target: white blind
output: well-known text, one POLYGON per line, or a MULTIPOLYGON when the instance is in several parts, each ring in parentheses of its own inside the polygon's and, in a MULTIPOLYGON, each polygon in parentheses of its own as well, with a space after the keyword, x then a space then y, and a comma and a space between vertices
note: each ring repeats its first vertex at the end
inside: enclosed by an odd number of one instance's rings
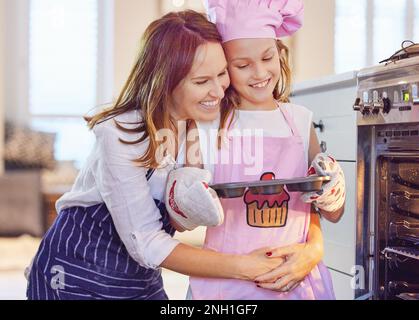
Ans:
POLYGON ((54 114, 77 115, 83 114, 95 106, 96 100, 98 25, 98 16, 97 0, 31 0, 30 13, 30 30, 29 59, 30 63, 29 100, 30 112, 34 115, 54 114))
POLYGON ((346 71, 358 69, 366 65, 366 39, 367 35, 366 12, 367 5, 365 0, 336 0, 335 33, 335 73, 341 73, 346 71))
POLYGON ((407 4, 406 0, 374 0, 374 10, 373 43, 373 64, 377 64, 382 60, 391 56, 396 51, 401 48, 401 43, 406 40, 407 28, 406 22, 407 20, 407 4))

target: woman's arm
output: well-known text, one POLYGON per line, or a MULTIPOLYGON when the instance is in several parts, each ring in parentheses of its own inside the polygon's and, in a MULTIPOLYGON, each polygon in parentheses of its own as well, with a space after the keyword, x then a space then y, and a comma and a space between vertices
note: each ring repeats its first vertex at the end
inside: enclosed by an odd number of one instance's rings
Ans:
POLYGON ((242 256, 236 255, 228 255, 189 246, 174 239, 162 229, 161 215, 153 199, 149 185, 146 179, 146 169, 135 165, 131 160, 138 157, 138 149, 131 145, 123 145, 118 140, 119 132, 107 122, 94 127, 97 138, 97 150, 98 160, 93 173, 100 193, 111 215, 117 231, 131 257, 141 265, 147 268, 156 268, 160 266, 189 275, 208 277, 246 279, 251 279, 276 267, 283 260, 271 261, 264 256, 265 249, 251 254, 242 256))
MULTIPOLYGON (((316 132, 314 126, 312 126, 311 129, 309 148, 308 152, 309 156, 308 163, 311 164, 315 156, 319 153, 321 153, 321 151, 316 132)), ((344 211, 345 204, 342 207, 335 211, 331 212, 326 211, 320 209, 319 212, 323 218, 324 217, 327 220, 331 222, 336 223, 342 218, 344 211)))
POLYGON ((186 275, 193 276, 215 278, 228 278, 246 280, 253 280, 258 276, 272 270, 283 263, 283 258, 279 257, 272 259, 268 259, 265 254, 268 248, 264 248, 254 251, 247 255, 237 255, 220 253, 215 251, 193 247, 185 244, 180 243, 163 262, 160 266, 186 275))

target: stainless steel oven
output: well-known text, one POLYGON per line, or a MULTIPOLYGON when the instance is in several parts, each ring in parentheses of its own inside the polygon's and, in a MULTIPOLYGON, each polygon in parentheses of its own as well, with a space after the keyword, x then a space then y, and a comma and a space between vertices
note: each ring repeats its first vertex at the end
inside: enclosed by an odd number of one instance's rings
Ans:
POLYGON ((356 263, 362 277, 358 277, 355 284, 355 298, 390 299, 419 299, 419 98, 418 94, 419 80, 419 57, 415 57, 361 70, 358 74, 358 94, 353 109, 358 112, 357 121, 358 148, 357 153, 357 210, 356 243, 356 263))

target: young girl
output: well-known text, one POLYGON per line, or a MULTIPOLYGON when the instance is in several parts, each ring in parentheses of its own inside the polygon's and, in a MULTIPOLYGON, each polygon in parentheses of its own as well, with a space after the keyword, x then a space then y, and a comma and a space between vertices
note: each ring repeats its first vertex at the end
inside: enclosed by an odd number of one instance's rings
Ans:
POLYGON ((90 118, 87 122, 96 136, 96 144, 70 192, 64 195, 56 204, 59 214, 54 224, 43 238, 30 271, 27 293, 28 299, 167 299, 163 286, 160 267, 165 267, 188 275, 253 280, 257 276, 272 270, 282 262, 281 258, 272 261, 264 256, 261 250, 245 255, 217 253, 207 249, 203 250, 179 243, 171 237, 174 232, 162 202, 168 172, 177 164, 184 161, 184 139, 175 139, 181 132, 179 122, 189 120, 209 121, 217 118, 220 102, 229 83, 225 58, 221 45, 221 39, 214 24, 210 23, 205 16, 192 11, 171 13, 151 23, 144 34, 140 54, 123 90, 113 107, 90 118), (163 137, 168 130, 174 137, 163 137))
MULTIPOLYGON (((230 182, 294 178, 306 176, 308 165, 312 160, 316 168, 324 168, 316 172, 331 174, 332 180, 323 190, 323 194, 303 194, 304 199, 315 204, 325 217, 337 221, 343 211, 344 197, 344 186, 343 175, 337 163, 332 159, 319 154, 319 148, 312 123, 312 113, 303 107, 287 103, 290 90, 290 73, 287 58, 287 49, 277 38, 292 34, 301 26, 303 7, 301 1, 293 0, 247 1, 209 0, 209 13, 216 23, 223 39, 231 83, 222 107, 220 119, 210 123, 199 122, 201 150, 203 161, 214 175, 212 184, 230 182), (218 127, 222 129, 220 139, 202 135, 218 127), (249 136, 255 138, 253 144, 247 141, 249 136), (263 131, 262 137, 256 132, 257 128, 263 131), (253 159, 253 166, 249 166, 248 159, 253 159), (334 169, 326 168, 326 162, 334 169)), ((308 275, 293 275, 295 267, 290 265, 293 249, 303 248, 313 235, 311 225, 318 226, 318 217, 310 214, 310 204, 301 200, 301 193, 290 192, 285 187, 279 195, 255 195, 247 191, 242 198, 221 199, 225 215, 224 224, 207 229, 204 247, 224 253, 244 254, 262 246, 285 246, 285 248, 266 252, 267 256, 286 256, 290 260, 266 276, 258 277, 255 284, 238 280, 215 279, 192 277, 190 282, 193 299, 333 299, 334 295, 329 272, 321 262, 315 266, 308 275)))

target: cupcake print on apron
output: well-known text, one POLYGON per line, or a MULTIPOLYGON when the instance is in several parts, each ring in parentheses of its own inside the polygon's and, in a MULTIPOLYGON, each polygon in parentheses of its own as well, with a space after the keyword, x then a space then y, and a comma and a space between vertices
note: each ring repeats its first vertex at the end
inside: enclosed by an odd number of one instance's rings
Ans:
MULTIPOLYGON (((244 200, 247 210, 247 224, 252 227, 268 228, 283 227, 286 225, 288 213, 288 203, 290 199, 290 196, 286 190, 282 187, 281 193, 269 195, 259 194, 256 195, 247 190, 244 196, 244 200)), ((270 172, 268 173, 264 173, 259 180, 266 181, 275 179, 275 174, 270 172)))

